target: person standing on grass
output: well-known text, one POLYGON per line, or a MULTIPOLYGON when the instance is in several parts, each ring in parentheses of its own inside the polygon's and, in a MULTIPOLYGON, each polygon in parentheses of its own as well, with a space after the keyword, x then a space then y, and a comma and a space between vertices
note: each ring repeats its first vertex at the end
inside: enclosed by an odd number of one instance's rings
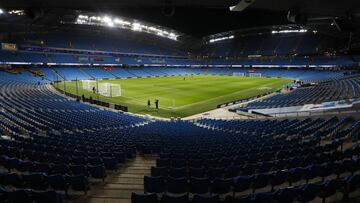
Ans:
POLYGON ((158 111, 159 107, 158 109, 159 100, 157 98, 155 101, 156 111, 158 111))
POLYGON ((150 110, 151 104, 150 99, 148 99, 147 103, 148 109, 149 112, 150 110))

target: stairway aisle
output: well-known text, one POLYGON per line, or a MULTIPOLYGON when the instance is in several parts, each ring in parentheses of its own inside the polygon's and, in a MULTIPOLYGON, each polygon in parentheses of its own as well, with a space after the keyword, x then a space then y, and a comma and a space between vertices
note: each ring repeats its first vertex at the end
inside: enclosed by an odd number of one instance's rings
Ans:
POLYGON ((131 192, 143 192, 143 179, 145 175, 149 175, 151 167, 156 165, 156 156, 147 156, 137 155, 135 159, 127 162, 118 172, 114 172, 107 177, 104 182, 99 182, 93 183, 88 195, 73 201, 67 201, 73 203, 131 203, 131 192))

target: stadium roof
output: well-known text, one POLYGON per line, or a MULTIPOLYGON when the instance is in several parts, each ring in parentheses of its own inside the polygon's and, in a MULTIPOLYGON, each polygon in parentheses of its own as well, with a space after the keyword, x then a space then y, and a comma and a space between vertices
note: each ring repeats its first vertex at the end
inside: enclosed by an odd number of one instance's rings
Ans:
MULTIPOLYGON (((360 12, 360 1, 356 0, 339 1, 337 0, 314 0, 310 1, 298 0, 255 0, 241 12, 231 12, 229 7, 245 1, 245 0, 148 0, 121 0, 123 1, 111 0, 94 1, 86 0, 74 0, 70 1, 56 0, 49 1, 43 0, 2 0, 0 6, 0 8, 7 9, 24 9, 27 16, 32 18, 15 24, 28 24, 32 26, 47 26, 56 25, 61 20, 76 19, 78 11, 87 12, 93 12, 101 14, 107 14, 135 19, 175 30, 186 35, 198 38, 206 36, 229 31, 234 30, 277 25, 285 25, 289 23, 287 16, 288 11, 293 10, 294 15, 306 15, 312 21, 325 18, 329 19, 334 18, 338 18, 340 28, 358 28, 359 23, 358 16, 360 12)), ((0 23, 4 26, 15 26, 13 20, 7 19, 8 21, 2 19, 0 23)), ((245 2, 252 2, 251 0, 245 2)))

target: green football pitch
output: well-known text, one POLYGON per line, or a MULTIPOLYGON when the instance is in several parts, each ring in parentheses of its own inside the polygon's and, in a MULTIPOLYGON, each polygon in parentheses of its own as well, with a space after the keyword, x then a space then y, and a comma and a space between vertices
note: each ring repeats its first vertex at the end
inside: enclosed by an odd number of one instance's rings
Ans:
POLYGON ((146 78, 99 80, 99 83, 112 83, 121 85, 121 96, 111 98, 95 94, 82 88, 82 82, 69 81, 64 85, 63 81, 54 85, 63 91, 66 86, 66 92, 74 94, 83 95, 107 102, 123 105, 128 107, 129 112, 141 114, 147 114, 155 116, 168 118, 173 117, 185 117, 214 109, 220 104, 254 96, 270 91, 275 91, 280 89, 293 80, 281 78, 257 78, 233 76, 221 76, 198 75, 194 76, 180 76, 168 77, 146 78), (154 99, 159 99, 159 111, 155 111, 154 99), (149 111, 146 104, 149 98, 151 101, 151 108, 149 111))

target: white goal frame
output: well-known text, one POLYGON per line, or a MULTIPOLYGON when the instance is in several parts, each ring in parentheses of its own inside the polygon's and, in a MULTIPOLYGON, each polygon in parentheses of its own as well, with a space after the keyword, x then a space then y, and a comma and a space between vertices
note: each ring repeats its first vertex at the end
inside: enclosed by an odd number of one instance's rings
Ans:
POLYGON ((98 94, 102 95, 106 97, 118 97, 122 95, 121 86, 120 84, 104 83, 99 83, 98 86, 98 94))
POLYGON ((82 80, 82 88, 85 90, 89 91, 93 91, 94 86, 97 92, 97 93, 106 97, 117 97, 122 96, 122 89, 120 84, 106 83, 102 83, 98 82, 98 85, 96 80, 82 80))
POLYGON ((249 73, 249 77, 262 77, 262 74, 260 73, 249 73))
POLYGON ((92 91, 93 86, 94 87, 96 88, 96 81, 94 80, 83 80, 81 81, 82 85, 82 88, 85 90, 92 91))
POLYGON ((234 76, 238 76, 245 77, 245 73, 243 72, 233 72, 232 76, 233 75, 234 76))

